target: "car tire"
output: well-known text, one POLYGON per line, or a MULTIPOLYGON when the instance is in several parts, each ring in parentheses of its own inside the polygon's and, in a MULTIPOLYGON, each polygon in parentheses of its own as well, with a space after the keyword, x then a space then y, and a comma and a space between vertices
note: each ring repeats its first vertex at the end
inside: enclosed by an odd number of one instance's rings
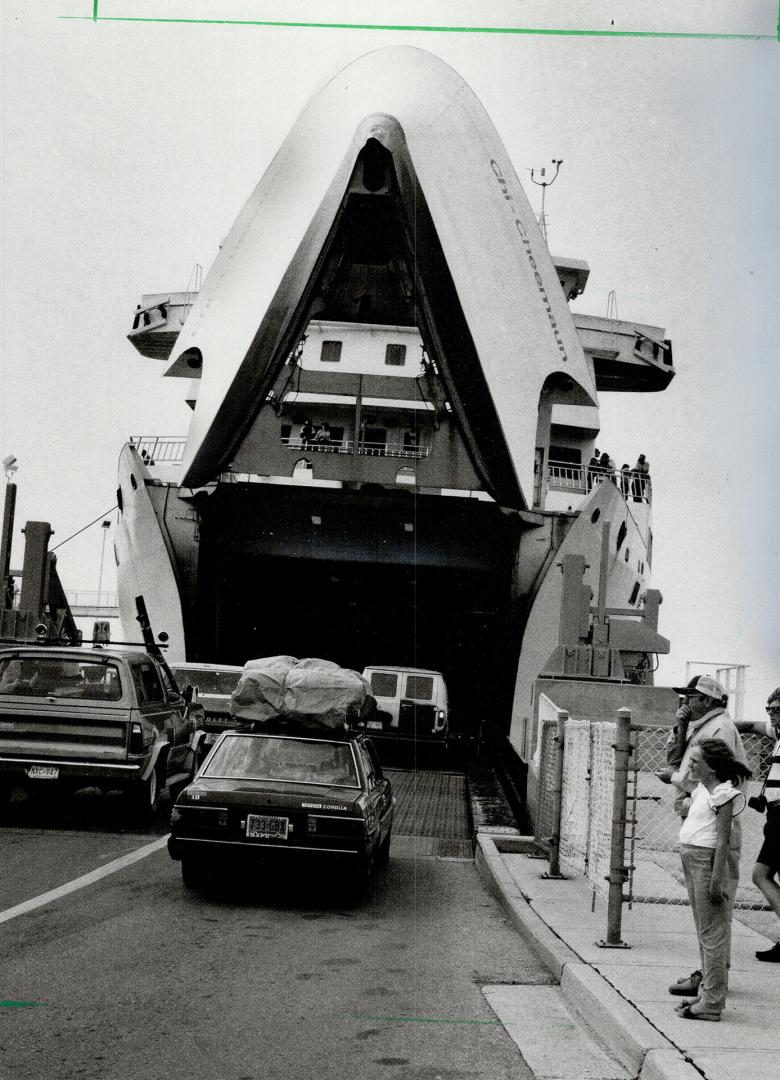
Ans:
POLYGON ((389 861, 392 829, 390 829, 385 838, 378 847, 375 858, 376 864, 379 866, 385 866, 389 861))
POLYGON ((135 814, 144 821, 153 817, 159 808, 160 796, 160 788, 158 771, 156 766, 147 778, 136 783, 129 791, 132 806, 135 814))
POLYGON ((181 872, 183 884, 188 888, 197 889, 203 886, 208 875, 203 863, 201 859, 191 856, 182 856, 181 861, 181 872))
POLYGON ((368 893, 373 881, 376 862, 374 856, 365 856, 360 858, 356 865, 354 866, 349 879, 349 891, 355 899, 361 899, 368 893))

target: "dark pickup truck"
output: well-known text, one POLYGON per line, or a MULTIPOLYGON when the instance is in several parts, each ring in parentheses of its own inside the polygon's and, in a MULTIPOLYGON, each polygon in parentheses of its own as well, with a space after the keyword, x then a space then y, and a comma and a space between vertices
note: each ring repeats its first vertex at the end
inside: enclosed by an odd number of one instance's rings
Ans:
POLYGON ((95 648, 22 645, 0 649, 0 807, 16 786, 32 791, 56 784, 71 790, 93 785, 105 790, 124 789, 140 815, 150 815, 156 810, 161 791, 190 781, 202 761, 204 713, 191 686, 181 692, 165 661, 141 649, 95 648))

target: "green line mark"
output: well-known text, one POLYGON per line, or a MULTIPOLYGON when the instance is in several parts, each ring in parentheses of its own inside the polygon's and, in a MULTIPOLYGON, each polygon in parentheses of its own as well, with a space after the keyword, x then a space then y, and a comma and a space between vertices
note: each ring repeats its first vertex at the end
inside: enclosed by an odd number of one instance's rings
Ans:
POLYGON ((94 0, 93 14, 89 16, 58 16, 62 20, 106 22, 239 26, 349 30, 368 30, 389 32, 464 33, 544 36, 675 39, 773 41, 780 39, 780 11, 778 18, 778 36, 760 34, 646 31, 624 31, 593 29, 557 29, 543 28, 383 24, 226 19, 112 16, 100 16, 97 12, 99 0, 94 0))
POLYGON ((44 1006, 48 1003, 45 1002, 31 1001, 0 1000, 0 1008, 20 1008, 44 1006))
POLYGON ((470 1019, 456 1019, 407 1016, 379 1016, 359 1014, 353 1014, 353 1019, 367 1021, 423 1023, 436 1024, 458 1024, 481 1025, 501 1025, 502 1021, 498 1019, 492 1020, 470 1019))

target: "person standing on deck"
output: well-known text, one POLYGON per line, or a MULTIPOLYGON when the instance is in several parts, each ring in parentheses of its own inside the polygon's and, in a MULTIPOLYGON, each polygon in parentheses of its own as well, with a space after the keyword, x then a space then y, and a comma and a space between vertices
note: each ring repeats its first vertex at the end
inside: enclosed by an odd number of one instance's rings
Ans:
POLYGON ((642 452, 638 458, 633 470, 634 475, 633 486, 633 502, 647 501, 647 490, 649 483, 649 463, 642 452))

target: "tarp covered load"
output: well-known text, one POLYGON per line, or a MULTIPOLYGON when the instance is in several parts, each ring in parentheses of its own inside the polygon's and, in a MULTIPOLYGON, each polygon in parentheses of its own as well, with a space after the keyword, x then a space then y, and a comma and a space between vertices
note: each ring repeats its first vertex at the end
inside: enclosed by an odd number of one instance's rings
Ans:
POLYGON ((231 715, 237 719, 260 724, 279 720, 302 723, 332 729, 349 728, 375 704, 367 681, 355 671, 343 668, 331 661, 313 658, 299 660, 289 656, 276 656, 247 661, 231 700, 231 715))

